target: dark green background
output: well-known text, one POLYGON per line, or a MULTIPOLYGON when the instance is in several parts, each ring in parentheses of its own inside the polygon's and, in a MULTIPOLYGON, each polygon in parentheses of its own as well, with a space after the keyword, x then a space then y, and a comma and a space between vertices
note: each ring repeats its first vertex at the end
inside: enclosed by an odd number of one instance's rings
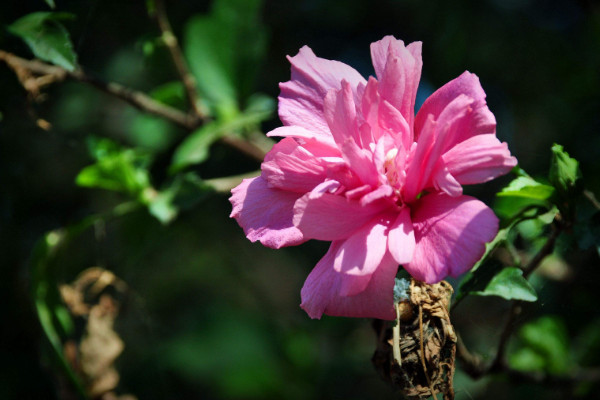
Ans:
MULTIPOLYGON (((272 250, 248 242, 235 222, 229 219, 230 207, 226 196, 213 196, 165 228, 143 210, 106 225, 106 235, 85 234, 60 255, 55 267, 60 282, 72 281, 82 269, 98 264, 117 273, 131 288, 116 327, 127 347, 117 363, 122 378, 118 393, 132 393, 140 399, 244 399, 253 398, 336 399, 398 398, 376 375, 369 362, 375 343, 369 321, 326 317, 314 322, 298 307, 302 281, 328 247, 316 242, 285 250, 272 250)), ((279 82, 289 80, 289 65, 284 55, 293 55, 306 43, 321 57, 345 61, 366 76, 372 73, 368 45, 389 33, 408 42, 423 40, 423 66, 420 99, 466 70, 478 74, 498 123, 498 133, 530 175, 545 176, 549 164, 551 143, 558 142, 580 162, 587 187, 600 193, 600 14, 594 1, 541 0, 429 1, 385 1, 313 0, 309 1, 266 1, 262 16, 269 34, 268 53, 258 77, 257 91, 277 97, 279 82)), ((3 63, 0 67, 0 231, 2 330, 0 364, 0 399, 57 399, 61 382, 45 353, 40 329, 29 296, 29 257, 35 241, 45 232, 75 222, 92 213, 106 210, 121 200, 116 194, 76 187, 74 177, 91 162, 84 142, 88 135, 107 136, 127 145, 157 148, 156 184, 164 178, 161 147, 184 134, 175 127, 159 126, 158 136, 144 136, 144 128, 132 128, 139 114, 122 103, 74 82, 50 87, 47 102, 32 105, 12 72, 3 63), (45 132, 34 125, 37 116, 51 121, 53 129, 45 132)), ((143 1, 56 1, 59 10, 76 13, 78 19, 66 23, 83 67, 92 74, 145 91, 177 77, 165 50, 145 59, 141 43, 158 32, 153 22, 147 18, 143 1)), ((568 252, 564 253, 572 275, 565 281, 538 279, 534 281, 542 300, 524 309, 521 322, 549 312, 563 319, 576 348, 581 332, 591 331, 585 364, 598 365, 599 324, 597 319, 599 260, 595 252, 568 252)), ((498 298, 469 298, 456 312, 454 323, 470 345, 485 354, 492 354, 508 304, 498 298)), ((565 386, 516 385, 498 377, 473 382, 459 373, 455 382, 457 398, 513 399, 563 399, 571 391, 565 386)), ((252 171, 259 164, 217 143, 208 162, 195 169, 205 178, 252 171)), ((180 34, 187 19, 210 8, 206 1, 167 1, 168 12, 176 33, 180 34)), ((43 0, 0 4, 0 24, 4 26, 29 12, 47 9, 43 0)), ((25 57, 32 56, 20 40, 0 29, 0 48, 25 57)), ((508 178, 472 191, 490 203, 494 193, 508 178)), ((262 126, 265 132, 279 125, 275 118, 262 126)), ((584 387, 579 393, 594 394, 584 387)))

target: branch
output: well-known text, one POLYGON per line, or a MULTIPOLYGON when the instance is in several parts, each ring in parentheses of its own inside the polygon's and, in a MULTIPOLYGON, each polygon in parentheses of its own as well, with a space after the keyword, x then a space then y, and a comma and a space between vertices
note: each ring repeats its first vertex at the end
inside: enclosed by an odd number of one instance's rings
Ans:
MULTIPOLYGON (((458 335, 457 348, 457 358, 462 361, 465 372, 475 379, 491 373, 507 373, 511 379, 516 378, 530 380, 537 382, 541 379, 544 381, 549 380, 555 381, 560 380, 564 383, 564 378, 560 377, 527 373, 510 369, 505 360, 506 347, 516 325, 517 318, 521 312, 522 301, 513 301, 509 313, 508 318, 501 333, 496 354, 492 362, 486 366, 479 355, 475 355, 469 352, 461 338, 458 335)), ((526 280, 539 266, 544 259, 553 252, 557 238, 563 230, 563 226, 557 216, 552 225, 552 232, 542 247, 525 267, 523 270, 523 276, 526 280)), ((595 380, 600 379, 600 373, 599 376, 593 375, 595 380)), ((566 380, 572 381, 575 378, 571 377, 566 380)))
POLYGON ((260 175, 261 171, 259 170, 248 173, 239 175, 217 178, 205 180, 204 183, 210 186, 218 193, 229 194, 233 188, 237 186, 241 183, 243 179, 256 177, 260 175))
POLYGON ((168 19, 165 7, 163 0, 155 0, 154 3, 155 8, 154 12, 154 16, 162 33, 162 38, 170 53, 174 64, 183 83, 190 104, 195 115, 202 119, 206 119, 206 114, 200 109, 198 100, 199 98, 196 88, 196 81, 193 75, 190 73, 188 65, 183 55, 176 36, 174 34, 170 23, 168 19))
MULTIPOLYGON (((16 74, 23 87, 35 97, 39 96, 40 89, 45 86, 68 79, 74 81, 85 83, 105 93, 122 100, 140 110, 163 118, 179 126, 188 131, 194 130, 201 126, 203 122, 201 116, 193 114, 187 114, 175 108, 159 102, 144 93, 113 82, 106 82, 86 74, 83 70, 69 71, 61 67, 53 65, 37 60, 27 60, 0 49, 0 60, 4 61, 16 74)), ((242 152, 259 161, 263 160, 267 150, 262 146, 256 143, 226 135, 220 141, 242 152)))
POLYGON ((493 369, 484 366, 482 359, 477 355, 472 354, 468 351, 459 335, 458 336, 456 357, 462 362, 463 370, 474 379, 479 379, 487 374, 496 373, 502 373, 506 375, 511 382, 526 382, 540 384, 559 385, 572 384, 580 382, 596 382, 600 381, 600 369, 596 368, 585 369, 583 368, 576 369, 567 375, 557 375, 541 372, 520 371, 512 368, 504 362, 496 364, 493 369))
POLYGON ((31 91, 50 84, 68 79, 88 84, 108 94, 118 98, 128 103, 138 109, 164 118, 188 130, 192 130, 201 125, 201 120, 196 116, 189 115, 177 109, 156 101, 146 94, 112 82, 106 82, 88 75, 82 70, 69 71, 61 67, 45 63, 38 60, 26 60, 0 49, 0 60, 5 61, 10 68, 14 70, 26 90, 31 91), (42 78, 32 78, 32 74, 42 75, 42 78))

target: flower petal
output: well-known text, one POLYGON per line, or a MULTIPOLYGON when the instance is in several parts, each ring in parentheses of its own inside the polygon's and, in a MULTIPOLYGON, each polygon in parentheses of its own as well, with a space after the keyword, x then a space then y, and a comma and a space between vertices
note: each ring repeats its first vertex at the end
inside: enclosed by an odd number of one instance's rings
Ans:
POLYGON ((369 283, 372 275, 380 264, 387 251, 386 239, 386 232, 390 221, 381 221, 375 220, 357 231, 341 244, 336 254, 333 267, 336 272, 340 272, 345 275, 341 283, 339 294, 342 296, 352 296, 360 293, 365 290, 369 283))
POLYGON ((432 284, 440 281, 449 275, 455 277, 469 270, 485 251, 485 243, 491 241, 498 232, 498 220, 491 209, 480 201, 469 196, 451 197, 443 193, 424 195, 411 210, 413 225, 415 232, 416 246, 413 259, 410 263, 404 264, 404 268, 416 279, 432 284))
POLYGON ((294 207, 294 225, 303 233, 305 238, 324 240, 337 240, 344 239, 350 236, 357 230, 369 222, 388 205, 381 202, 374 202, 362 207, 359 201, 347 199, 346 197, 327 193, 317 193, 313 191, 299 198, 294 207))
POLYGON ((322 314, 337 316, 365 318, 376 318, 390 320, 396 318, 393 309, 393 294, 394 278, 399 267, 390 254, 386 252, 378 265, 368 267, 373 271, 368 283, 362 292, 352 296, 343 296, 340 291, 343 285, 352 286, 344 283, 345 279, 355 280, 356 277, 334 270, 334 263, 337 255, 344 242, 338 241, 332 243, 329 250, 310 273, 301 291, 302 302, 301 306, 311 318, 321 318, 322 314))
POLYGON ((415 235, 410 215, 410 211, 408 207, 406 207, 401 210, 396 219, 391 225, 389 229, 387 245, 390 252, 398 264, 405 264, 410 262, 413 258, 415 247, 415 235))
POLYGON ((422 65, 421 50, 421 42, 415 42, 405 47, 403 41, 397 40, 392 36, 387 36, 381 40, 371 45, 371 54, 376 74, 380 82, 379 91, 382 99, 387 101, 400 111, 400 112, 410 127, 414 118, 414 108, 417 90, 420 78, 422 65))
POLYGON ((241 184, 232 190, 232 195, 229 199, 233 207, 230 217, 235 218, 244 231, 248 239, 253 242, 258 240, 267 247, 276 248, 287 246, 298 245, 306 240, 299 229, 292 224, 294 204, 300 195, 296 193, 284 191, 268 187, 267 181, 260 177, 249 179, 244 179, 241 184))
POLYGON ((492 134, 485 134, 475 136, 460 143, 452 148, 443 155, 443 159, 449 171, 460 184, 473 184, 486 182, 509 172, 517 163, 516 158, 511 156, 510 152, 506 143, 502 143, 492 134))
MULTIPOLYGON (((442 190, 454 196, 462 194, 462 189, 456 180, 446 168, 442 156, 446 151, 456 145, 456 139, 462 136, 471 120, 475 100, 461 93, 449 103, 438 116, 434 124, 427 122, 423 126, 417 140, 417 148, 407 171, 407 182, 411 182, 407 190, 407 201, 412 201, 416 195, 424 189, 433 187, 437 190, 442 190)), ((433 115, 429 114, 429 121, 433 120, 433 115)))
POLYGON ((455 100, 459 95, 464 95, 473 100, 468 117, 461 122, 461 126, 455 130, 455 134, 448 143, 447 149, 460 142, 476 135, 490 133, 495 133, 496 124, 495 117, 488 108, 485 101, 486 96, 478 77, 474 74, 465 72, 458 77, 444 85, 435 92, 424 102, 415 119, 414 126, 415 140, 418 138, 429 115, 433 116, 434 120, 438 120, 438 118, 447 106, 455 100))
POLYGON ((290 137, 298 139, 308 140, 312 139, 330 147, 334 149, 336 146, 335 142, 329 131, 325 132, 312 130, 310 131, 306 129, 299 126, 283 126, 275 129, 267 133, 266 136, 271 137, 290 137))
POLYGON ((291 138, 285 138, 276 144, 266 156, 265 161, 261 164, 262 176, 266 179, 270 186, 289 191, 304 193, 308 192, 321 183, 327 178, 327 173, 323 162, 308 151, 291 138))
POLYGON ((323 105, 323 110, 325 119, 328 123, 329 129, 339 148, 350 138, 356 142, 360 143, 360 137, 356 117, 356 108, 351 87, 347 81, 342 81, 342 88, 339 90, 331 90, 326 94, 323 105))
POLYGON ((288 57, 292 67, 291 80, 280 84, 279 109, 279 115, 282 122, 286 125, 293 125, 324 134, 328 134, 328 127, 323 115, 323 100, 327 92, 331 89, 340 89, 343 78, 350 84, 354 91, 360 83, 366 84, 365 79, 353 68, 343 63, 316 57, 309 47, 303 46, 295 57, 288 57))

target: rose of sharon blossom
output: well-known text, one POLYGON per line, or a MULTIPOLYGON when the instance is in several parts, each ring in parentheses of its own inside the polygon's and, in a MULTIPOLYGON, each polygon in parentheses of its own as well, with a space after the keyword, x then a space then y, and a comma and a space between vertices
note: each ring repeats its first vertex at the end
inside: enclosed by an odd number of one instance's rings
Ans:
POLYGON ((291 59, 291 81, 280 84, 279 115, 284 126, 269 132, 268 136, 284 137, 264 158, 261 176, 245 180, 231 192, 232 214, 250 239, 272 248, 297 245, 310 239, 331 241, 331 247, 309 275, 301 292, 301 307, 314 319, 323 315, 393 319, 393 285, 400 264, 416 279, 433 285, 447 276, 457 276, 469 270, 485 251, 485 243, 495 238, 499 223, 492 210, 479 200, 462 194, 462 185, 486 182, 509 171, 518 162, 495 136, 495 118, 486 105, 484 92, 476 75, 466 72, 434 92, 414 116, 415 99, 422 66, 420 41, 406 45, 390 35, 371 45, 371 54, 376 76, 366 80, 354 69, 340 62, 318 58, 306 45, 291 59))

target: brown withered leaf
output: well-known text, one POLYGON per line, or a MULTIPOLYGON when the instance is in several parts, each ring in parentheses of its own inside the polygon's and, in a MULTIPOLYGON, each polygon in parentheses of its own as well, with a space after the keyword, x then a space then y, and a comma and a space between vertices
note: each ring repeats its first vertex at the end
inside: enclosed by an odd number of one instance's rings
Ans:
POLYGON ((98 267, 94 267, 83 271, 71 285, 61 285, 60 292, 65 303, 73 316, 83 319, 86 323, 83 334, 79 341, 75 340, 70 340, 65 343, 65 356, 70 362, 74 370, 80 377, 90 398, 101 400, 135 400, 134 396, 128 395, 118 396, 113 392, 119 381, 119 375, 113 364, 124 349, 124 343, 114 329, 114 324, 119 312, 119 303, 114 296, 122 295, 127 289, 126 284, 109 271, 98 267))
POLYGON ((411 279, 409 300, 398 305, 400 317, 399 361, 394 356, 392 327, 387 321, 375 320, 374 325, 378 338, 378 344, 372 360, 375 367, 383 378, 389 382, 408 399, 424 399, 441 393, 444 399, 454 399, 453 380, 455 364, 456 336, 448 314, 450 299, 453 291, 451 285, 444 281, 431 285, 411 279))

